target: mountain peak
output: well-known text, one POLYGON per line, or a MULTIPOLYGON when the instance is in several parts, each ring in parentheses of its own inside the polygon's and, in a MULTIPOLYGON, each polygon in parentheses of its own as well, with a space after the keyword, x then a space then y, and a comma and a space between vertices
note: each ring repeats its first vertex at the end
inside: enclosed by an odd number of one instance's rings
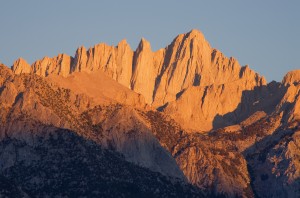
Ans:
POLYGON ((300 83, 300 70, 293 70, 289 72, 284 76, 284 77, 282 81, 283 84, 285 85, 289 85, 295 83, 300 83))
POLYGON ((117 46, 124 45, 128 45, 128 43, 126 39, 124 39, 120 41, 117 46))
POLYGON ((79 52, 85 51, 86 52, 87 51, 85 47, 86 46, 80 45, 82 46, 78 47, 76 51, 79 52))
POLYGON ((132 51, 132 50, 126 39, 121 40, 117 45, 116 48, 120 50, 127 50, 132 51))
POLYGON ((151 45, 149 41, 148 42, 145 38, 141 38, 141 40, 138 46, 138 49, 142 50, 143 49, 151 49, 151 45))
POLYGON ((210 54, 210 53, 212 49, 210 45, 206 40, 203 34, 203 33, 198 30, 194 29, 192 29, 192 30, 186 33, 180 34, 174 39, 169 47, 173 48, 174 47, 179 49, 183 47, 184 46, 188 48, 194 48, 194 49, 198 48, 198 47, 202 49, 201 51, 206 52, 210 54))
POLYGON ((196 29, 192 29, 191 31, 186 34, 187 35, 190 37, 194 37, 203 38, 204 40, 204 36, 202 32, 196 29))
POLYGON ((16 74, 26 73, 30 73, 31 69, 31 67, 27 62, 26 60, 20 57, 21 58, 19 58, 15 61, 14 62, 12 67, 12 71, 16 74))
POLYGON ((26 62, 26 60, 24 58, 20 57, 16 60, 14 61, 17 62, 26 62))

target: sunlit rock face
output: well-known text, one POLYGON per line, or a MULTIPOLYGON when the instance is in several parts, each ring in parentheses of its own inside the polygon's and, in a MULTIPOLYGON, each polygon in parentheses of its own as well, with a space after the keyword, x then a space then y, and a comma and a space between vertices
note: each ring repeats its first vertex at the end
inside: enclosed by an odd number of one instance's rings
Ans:
POLYGON ((221 52, 216 49, 211 48, 210 44, 206 41, 202 33, 197 30, 193 30, 185 34, 178 35, 166 48, 153 52, 150 43, 143 38, 135 51, 132 51, 126 40, 121 41, 117 46, 109 46, 103 43, 95 45, 87 50, 83 46, 77 49, 76 53, 74 58, 64 54, 51 58, 46 57, 33 63, 31 70, 28 69, 28 65, 23 61, 17 61, 13 66, 14 73, 34 73, 42 76, 57 75, 65 77, 74 72, 85 72, 92 73, 97 71, 101 71, 106 75, 110 77, 126 87, 140 94, 145 98, 145 102, 154 108, 158 108, 166 112, 179 122, 187 129, 193 131, 208 131, 217 127, 221 127, 241 120, 236 117, 232 117, 232 123, 221 119, 215 120, 216 116, 219 118, 237 109, 243 96, 243 92, 266 84, 266 80, 247 66, 241 67, 236 59, 225 57, 221 52))
POLYGON ((300 83, 300 70, 295 70, 288 72, 284 77, 282 81, 282 84, 287 85, 293 84, 296 83, 298 83, 296 84, 300 83))
MULTIPOLYGON (((180 196, 184 193, 198 197, 211 197, 215 196, 236 197, 300 197, 300 188, 299 177, 300 167, 298 161, 300 109, 300 76, 299 69, 286 74, 281 83, 273 82, 267 84, 265 79, 247 66, 240 66, 235 58, 228 58, 209 44, 199 30, 193 30, 185 34, 178 35, 167 47, 154 52, 149 42, 143 38, 134 52, 124 39, 116 47, 101 43, 87 49, 83 46, 78 48, 74 57, 62 54, 52 58, 46 57, 34 62, 31 66, 22 58, 15 61, 11 69, 3 65, 0 66, 0 176, 5 180, 11 180, 10 185, 21 195, 29 192, 39 196, 53 195, 62 196, 61 191, 56 194, 45 194, 44 188, 49 188, 49 182, 59 186, 64 177, 49 178, 46 173, 48 169, 59 175, 81 172, 76 164, 86 168, 87 176, 79 175, 87 183, 81 183, 73 177, 68 178, 77 186, 105 195, 112 191, 99 188, 103 183, 112 182, 112 189, 118 186, 134 188, 135 192, 123 190, 121 194, 110 194, 117 196, 131 195, 137 192, 142 196, 151 191, 153 196, 180 196), (95 169, 106 172, 102 178, 94 175, 95 169), (38 175, 26 174, 26 170, 39 170, 38 175), (55 168, 46 163, 40 163, 41 159, 46 162, 55 160, 55 168), (61 164, 73 169, 60 169, 61 164), (54 156, 62 156, 64 160, 60 161, 54 156), (97 185, 90 185, 91 181, 97 181, 97 185), (22 178, 27 178, 29 182, 23 182, 22 178), (129 185, 125 178, 131 178, 129 185), (74 154, 71 158, 68 153, 74 154)), ((86 195, 91 195, 86 191, 81 191, 86 195)), ((65 191, 71 196, 73 192, 65 191)))
POLYGON ((15 61, 14 62, 12 67, 12 71, 16 74, 26 73, 30 73, 31 71, 31 66, 22 58, 20 58, 15 61))

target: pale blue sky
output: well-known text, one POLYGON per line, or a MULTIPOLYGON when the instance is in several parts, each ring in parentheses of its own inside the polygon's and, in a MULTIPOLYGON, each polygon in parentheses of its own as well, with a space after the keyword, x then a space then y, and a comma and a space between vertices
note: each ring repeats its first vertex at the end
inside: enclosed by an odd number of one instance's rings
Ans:
POLYGON ((274 80, 280 81, 285 73, 290 70, 300 68, 298 57, 300 56, 300 1, 294 0, 254 0, 250 1, 234 0, 220 0, 210 1, 192 0, 188 1, 162 0, 143 1, 133 0, 122 1, 78 0, 54 0, 50 1, 32 0, 20 1, 11 0, 0 2, 0 61, 9 66, 19 57, 23 57, 30 63, 45 56, 55 56, 59 53, 66 53, 73 56, 77 48, 81 45, 88 47, 100 42, 104 42, 111 45, 115 45, 125 37, 134 50, 137 46, 142 36, 151 42, 152 49, 156 50, 164 47, 171 42, 176 35, 195 29, 202 31, 212 47, 219 49, 227 56, 232 56, 238 59, 241 65, 249 64, 251 68, 265 76, 268 81, 274 80))

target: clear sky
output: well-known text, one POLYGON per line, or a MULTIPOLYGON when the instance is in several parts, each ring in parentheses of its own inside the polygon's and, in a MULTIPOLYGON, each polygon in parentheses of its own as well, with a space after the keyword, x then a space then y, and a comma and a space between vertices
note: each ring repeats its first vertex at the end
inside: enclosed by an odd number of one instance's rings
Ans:
POLYGON ((153 51, 162 48, 169 44, 176 35, 195 29, 202 31, 212 47, 219 49, 227 56, 232 56, 238 59, 241 65, 249 64, 251 68, 265 76, 268 81, 275 80, 279 82, 287 71, 300 68, 300 62, 298 58, 300 54, 300 0, 253 0, 249 1, 235 0, 217 0, 213 1, 191 0, 181 1, 177 0, 153 0, 149 1, 135 0, 117 0, 113 1, 89 0, 85 1, 79 0, 51 0, 46 1, 36 0, 11 0, 0 2, 0 61, 9 66, 19 57, 23 57, 30 63, 45 56, 53 57, 60 53, 66 53, 73 56, 77 48, 82 45, 89 47, 102 42, 115 46, 121 40, 126 38, 132 49, 136 48, 142 36, 151 42, 153 51))

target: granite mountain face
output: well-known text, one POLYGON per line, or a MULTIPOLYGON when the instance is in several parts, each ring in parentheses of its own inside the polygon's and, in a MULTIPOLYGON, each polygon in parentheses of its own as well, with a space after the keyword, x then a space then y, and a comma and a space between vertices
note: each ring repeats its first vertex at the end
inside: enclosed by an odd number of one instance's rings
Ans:
MULTIPOLYGON (((236 59, 226 57, 219 51, 210 47, 209 43, 205 39, 202 33, 196 30, 192 30, 191 32, 177 36, 170 45, 153 53, 149 42, 144 39, 142 39, 136 51, 132 51, 130 47, 124 39, 115 47, 101 43, 87 50, 83 46, 77 50, 74 58, 64 54, 52 58, 46 57, 33 63, 30 70, 28 64, 22 59, 17 60, 12 67, 13 73, 33 73, 42 76, 47 76, 56 75, 65 77, 75 72, 89 72, 101 71, 121 84, 140 94, 145 97, 145 102, 155 108, 159 108, 166 112, 177 120, 187 129, 202 131, 207 131, 214 128, 213 122, 216 115, 224 115, 235 110, 240 103, 243 91, 249 90, 266 85, 266 80, 247 66, 241 67, 236 59)), ((223 126, 225 121, 219 121, 218 126, 223 126)), ((237 118, 234 118, 235 121, 241 121, 237 118)))
POLYGON ((273 82, 267 84, 266 80, 247 66, 240 66, 236 59, 227 57, 209 44, 199 30, 193 30, 185 34, 180 34, 166 48, 153 52, 149 42, 143 38, 134 52, 124 39, 116 46, 98 44, 88 49, 81 47, 77 49, 74 57, 64 54, 52 58, 46 57, 30 65, 22 58, 15 61, 11 69, 3 65, 0 68, 0 112, 1 118, 0 137, 1 141, 0 158, 0 176, 7 180, 6 185, 11 184, 18 193, 31 197, 48 195, 53 196, 72 196, 74 192, 92 196, 136 196, 147 195, 153 197, 179 196, 272 197, 300 197, 300 142, 299 138, 300 100, 300 71, 291 71, 286 75, 281 83, 273 82), (113 189, 120 189, 119 194, 110 194, 113 189), (88 174, 80 175, 82 165, 88 174), (49 176, 46 170, 52 170, 56 176, 49 176), (119 167, 110 165, 118 162, 119 167), (125 170, 121 175, 119 169, 125 170))

